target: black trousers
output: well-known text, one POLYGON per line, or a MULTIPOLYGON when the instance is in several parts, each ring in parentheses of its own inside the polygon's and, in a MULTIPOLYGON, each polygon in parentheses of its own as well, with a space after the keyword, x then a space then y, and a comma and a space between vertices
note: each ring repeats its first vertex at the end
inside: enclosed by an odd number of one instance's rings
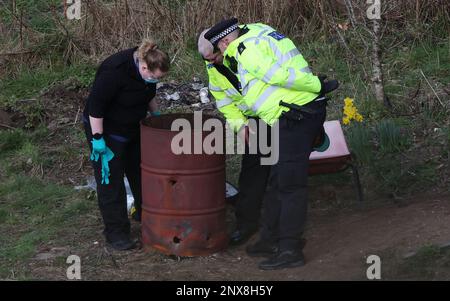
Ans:
MULTIPOLYGON (((269 165, 261 165, 261 158, 269 156, 265 154, 261 154, 259 146, 257 154, 250 154, 247 145, 246 147, 245 154, 243 154, 239 179, 239 194, 235 209, 237 225, 237 229, 255 229, 259 228, 262 204, 270 172, 271 166, 269 165)), ((256 118, 251 118, 256 121, 258 127, 256 132, 259 133, 261 125, 266 127, 268 145, 270 145, 270 127, 266 124, 256 118)), ((258 143, 260 143, 259 136, 258 137, 258 143)))
MULTIPOLYGON (((127 178, 135 201, 135 206, 139 215, 141 212, 142 196, 140 163, 141 159, 140 148, 140 138, 138 134, 133 138, 116 137, 108 135, 104 135, 106 145, 111 149, 114 154, 114 158, 109 162, 110 174, 108 185, 102 184, 101 167, 101 158, 97 162, 91 161, 94 170, 94 174, 97 185, 97 191, 98 203, 105 227, 104 232, 107 241, 115 241, 128 238, 130 234, 130 222, 128 218, 126 191, 124 181, 124 174, 127 178)), ((86 136, 91 152, 92 150, 92 134, 91 129, 88 123, 84 123, 86 136)))
POLYGON ((266 194, 264 199, 263 222, 261 234, 261 240, 278 243, 280 250, 289 250, 298 249, 306 220, 308 201, 308 193, 307 184, 309 160, 314 140, 321 130, 326 117, 326 102, 318 102, 314 101, 304 106, 316 110, 316 114, 303 114, 305 118, 300 121, 289 119, 283 115, 279 120, 279 162, 272 167, 266 194))

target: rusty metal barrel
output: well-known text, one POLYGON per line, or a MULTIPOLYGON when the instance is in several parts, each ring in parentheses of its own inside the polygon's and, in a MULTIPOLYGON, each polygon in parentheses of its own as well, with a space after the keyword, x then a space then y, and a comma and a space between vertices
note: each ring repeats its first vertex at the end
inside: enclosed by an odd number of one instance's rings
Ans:
MULTIPOLYGON (((211 254, 226 248, 228 241, 226 225, 225 190, 225 154, 219 154, 187 154, 175 154, 171 149, 172 139, 181 132, 177 131, 171 131, 172 122, 176 119, 183 118, 189 122, 193 130, 189 133, 193 145, 195 131, 201 131, 201 142, 209 133, 194 128, 194 114, 169 114, 145 119, 141 123, 141 161, 142 183, 142 240, 144 248, 154 248, 165 254, 181 256, 199 256, 211 254)), ((212 117, 203 115, 203 122, 212 117)))

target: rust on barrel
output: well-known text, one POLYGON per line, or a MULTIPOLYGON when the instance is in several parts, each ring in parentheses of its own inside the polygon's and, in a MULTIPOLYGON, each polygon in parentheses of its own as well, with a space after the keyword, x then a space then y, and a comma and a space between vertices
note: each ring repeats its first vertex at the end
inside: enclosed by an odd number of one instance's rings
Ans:
MULTIPOLYGON (((141 159, 142 181, 142 241, 145 248, 154 248, 168 255, 187 256, 193 256, 208 255, 226 248, 228 240, 225 219, 225 154, 175 154, 171 149, 172 139, 180 132, 171 130, 172 121, 182 118, 189 122, 192 129, 190 133, 193 142, 195 131, 201 131, 201 142, 209 133, 194 127, 194 114, 169 114, 145 119, 141 124, 141 159)), ((203 115, 202 122, 214 117, 203 115)))

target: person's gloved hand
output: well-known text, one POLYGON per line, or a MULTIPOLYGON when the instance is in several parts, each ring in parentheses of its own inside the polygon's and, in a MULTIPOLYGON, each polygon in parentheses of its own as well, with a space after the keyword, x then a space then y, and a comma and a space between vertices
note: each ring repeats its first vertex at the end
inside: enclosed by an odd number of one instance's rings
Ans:
POLYGON ((319 74, 318 77, 321 83, 327 79, 327 75, 319 74))
POLYGON ((91 142, 92 144, 92 151, 90 159, 93 161, 97 162, 101 154, 103 154, 106 150, 106 144, 104 139, 101 135, 100 137, 93 138, 91 142))
POLYGON ((98 162, 99 158, 101 159, 102 171, 102 184, 109 184, 109 179, 110 171, 108 162, 111 161, 114 156, 114 154, 106 145, 104 138, 100 135, 93 138, 91 142, 92 144, 92 151, 90 159, 93 161, 98 162))
POLYGON ((336 80, 327 80, 327 76, 325 75, 320 75, 318 76, 321 83, 321 90, 319 93, 320 95, 324 95, 331 92, 335 90, 339 87, 339 82, 336 80))
POLYGON ((114 156, 114 153, 107 147, 106 146, 106 151, 101 155, 102 173, 102 184, 104 184, 108 185, 109 183, 109 179, 110 173, 109 164, 108 162, 112 160, 114 156))

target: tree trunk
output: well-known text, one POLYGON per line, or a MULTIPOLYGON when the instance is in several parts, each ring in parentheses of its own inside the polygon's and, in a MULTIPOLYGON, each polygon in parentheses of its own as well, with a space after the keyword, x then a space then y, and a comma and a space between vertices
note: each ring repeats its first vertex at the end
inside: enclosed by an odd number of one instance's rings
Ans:
POLYGON ((383 74, 381 58, 380 34, 381 28, 381 20, 373 19, 373 35, 374 40, 373 41, 372 53, 373 75, 372 80, 374 88, 375 96, 377 101, 389 107, 390 107, 390 103, 385 96, 383 81, 383 74))

